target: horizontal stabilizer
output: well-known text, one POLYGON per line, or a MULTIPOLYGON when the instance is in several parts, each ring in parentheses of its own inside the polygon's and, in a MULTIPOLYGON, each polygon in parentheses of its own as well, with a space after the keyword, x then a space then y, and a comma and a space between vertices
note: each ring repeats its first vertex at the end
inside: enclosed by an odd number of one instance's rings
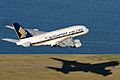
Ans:
POLYGON ((14 27, 7 25, 5 27, 9 28, 14 30, 14 27))
POLYGON ((18 42, 20 40, 14 39, 6 38, 2 38, 1 40, 14 43, 18 42))
MULTIPOLYGON (((47 33, 43 31, 39 31, 38 29, 24 29, 27 30, 29 32, 30 32, 31 35, 36 36, 37 35, 47 33)), ((6 25, 5 27, 10 29, 14 30, 16 29, 12 26, 6 25)))

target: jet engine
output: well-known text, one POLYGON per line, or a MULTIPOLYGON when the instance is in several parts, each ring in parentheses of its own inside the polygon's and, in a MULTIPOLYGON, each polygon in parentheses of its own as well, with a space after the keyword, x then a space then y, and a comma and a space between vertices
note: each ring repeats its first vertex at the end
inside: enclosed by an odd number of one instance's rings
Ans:
POLYGON ((75 39, 74 42, 75 47, 81 47, 82 45, 79 39, 75 39))
POLYGON ((26 43, 25 43, 21 46, 25 47, 29 47, 30 45, 30 43, 28 42, 26 43))

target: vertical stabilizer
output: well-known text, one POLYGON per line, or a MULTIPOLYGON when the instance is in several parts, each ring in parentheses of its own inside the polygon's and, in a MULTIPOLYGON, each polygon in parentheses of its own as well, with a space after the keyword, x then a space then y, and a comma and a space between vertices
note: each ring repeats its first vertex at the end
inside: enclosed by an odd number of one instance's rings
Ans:
POLYGON ((19 39, 24 39, 25 38, 32 37, 32 35, 19 24, 17 23, 13 23, 13 27, 14 27, 17 35, 19 39))

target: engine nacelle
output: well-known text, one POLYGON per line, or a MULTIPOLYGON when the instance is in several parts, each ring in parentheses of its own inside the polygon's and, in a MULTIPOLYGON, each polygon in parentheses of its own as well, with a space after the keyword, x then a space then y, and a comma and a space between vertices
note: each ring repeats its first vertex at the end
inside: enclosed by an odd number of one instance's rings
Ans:
POLYGON ((79 39, 75 39, 75 41, 74 39, 75 47, 81 47, 82 45, 79 39))
POLYGON ((37 29, 32 29, 35 31, 40 31, 37 29))
POLYGON ((21 45, 24 47, 29 47, 30 45, 30 43, 28 42, 21 45))

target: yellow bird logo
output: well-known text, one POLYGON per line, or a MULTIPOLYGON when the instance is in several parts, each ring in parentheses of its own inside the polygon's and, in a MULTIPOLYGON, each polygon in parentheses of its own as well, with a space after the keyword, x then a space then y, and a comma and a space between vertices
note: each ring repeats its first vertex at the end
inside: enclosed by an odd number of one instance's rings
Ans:
POLYGON ((26 37, 26 33, 24 29, 20 27, 19 30, 19 31, 21 35, 20 39, 21 38, 22 38, 26 37))

